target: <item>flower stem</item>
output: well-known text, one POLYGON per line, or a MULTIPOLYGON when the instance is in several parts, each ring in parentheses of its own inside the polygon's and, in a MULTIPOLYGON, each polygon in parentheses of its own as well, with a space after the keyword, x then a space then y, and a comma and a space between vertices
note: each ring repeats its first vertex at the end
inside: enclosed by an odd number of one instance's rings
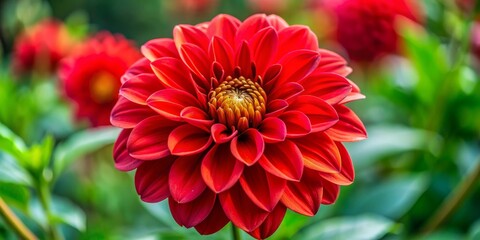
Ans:
POLYGON ((34 240, 38 239, 37 238, 18 218, 8 206, 2 198, 0 196, 0 214, 18 235, 21 239, 34 240))
POLYGON ((445 200, 435 214, 429 219, 424 227, 423 226, 422 233, 426 235, 430 233, 437 229, 455 210, 463 201, 473 189, 475 185, 480 179, 480 158, 479 158, 474 170, 461 181, 445 200))
POLYGON ((38 191, 41 204, 44 211, 47 217, 47 219, 48 225, 46 230, 48 235, 49 235, 50 239, 55 240, 59 240, 63 239, 63 238, 60 233, 56 227, 54 223, 51 222, 52 217, 51 216, 51 210, 50 205, 51 197, 50 190, 48 185, 49 184, 42 180, 38 187, 38 191))
POLYGON ((241 240, 241 238, 239 230, 233 223, 231 224, 232 228, 232 239, 235 240, 241 240))

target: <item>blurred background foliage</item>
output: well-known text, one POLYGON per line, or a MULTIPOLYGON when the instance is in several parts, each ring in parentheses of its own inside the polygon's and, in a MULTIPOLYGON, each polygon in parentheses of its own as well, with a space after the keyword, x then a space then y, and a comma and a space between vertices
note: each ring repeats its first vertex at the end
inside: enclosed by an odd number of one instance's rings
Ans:
MULTIPOLYGON (((272 239, 480 239, 480 153, 480 60, 470 51, 475 15, 473 8, 463 10, 452 0, 426 0, 421 2, 426 22, 421 26, 404 19, 396 22, 404 54, 387 56, 372 64, 350 62, 355 72, 349 77, 358 84, 367 98, 351 105, 367 126, 369 139, 347 145, 355 165, 357 177, 353 185, 342 188, 340 197, 334 205, 322 206, 316 217, 308 218, 289 212, 272 239)), ((210 19, 218 13, 229 13, 242 20, 254 12, 269 12, 279 14, 291 24, 307 24, 319 35, 320 46, 344 53, 342 49, 326 37, 331 30, 322 13, 310 7, 314 1, 278 1, 266 8, 245 0, 215 1, 213 6, 206 7, 190 6, 188 1, 145 0, 141 1, 95 0, 64 1, 60 0, 0 0, 0 132, 0 196, 39 238, 47 240, 61 235, 67 239, 190 239, 202 238, 195 231, 180 228, 169 215, 167 203, 147 204, 140 201, 135 191, 131 175, 120 172, 113 167, 112 144, 120 131, 110 127, 88 128, 88 123, 72 121, 72 109, 64 99, 54 76, 22 76, 28 80, 19 80, 11 73, 10 60, 16 36, 43 18, 53 17, 64 21, 70 33, 79 39, 102 29, 123 34, 140 45, 152 38, 171 37, 173 26, 179 23, 198 23, 210 19)), ((17 239, 15 234, 4 219, 0 217, 0 239, 17 239)), ((220 232, 203 239, 224 239, 230 237, 227 227, 220 232)), ((243 233, 243 239, 251 238, 243 233)))

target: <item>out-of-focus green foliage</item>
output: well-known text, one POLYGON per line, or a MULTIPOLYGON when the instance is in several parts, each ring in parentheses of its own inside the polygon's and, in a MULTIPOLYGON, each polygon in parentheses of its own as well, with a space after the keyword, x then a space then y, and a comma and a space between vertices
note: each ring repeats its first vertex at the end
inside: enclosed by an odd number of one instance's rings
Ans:
MULTIPOLYGON (((367 98, 350 105, 366 124, 369 138, 364 141, 347 145, 356 169, 356 181, 350 186, 342 187, 340 197, 335 204, 321 207, 316 216, 308 218, 289 211, 273 239, 480 239, 480 182, 475 182, 461 203, 436 231, 428 235, 422 235, 423 228, 457 187, 480 163, 480 60, 470 53, 470 33, 473 18, 455 6, 454 1, 424 0, 422 5, 425 11, 426 23, 421 25, 402 19, 395 24, 401 38, 403 55, 389 56, 370 66, 352 64, 355 72, 349 77, 358 84, 367 98)), ((70 33, 80 39, 93 32, 104 30, 121 33, 136 41, 138 46, 150 39, 171 36, 173 26, 179 23, 198 23, 209 19, 217 13, 225 12, 242 19, 254 12, 244 0, 219 1, 218 6, 210 11, 197 14, 181 13, 174 8, 174 1, 150 0, 140 1, 94 0, 74 1, 52 0, 0 0, 0 36, 3 47, 0 52, 0 195, 30 229, 42 239, 50 239, 53 234, 60 234, 67 239, 226 239, 230 237, 230 224, 215 235, 202 237, 192 229, 187 230, 177 225, 169 212, 167 202, 152 204, 141 202, 136 193, 132 174, 120 172, 113 168, 112 145, 120 130, 110 127, 89 129, 82 123, 72 122, 71 106, 65 103, 56 76, 34 76, 14 77, 9 66, 15 37, 20 31, 48 15, 64 20, 70 33)), ((299 1, 290 0, 288 8, 278 13, 292 24, 297 23, 307 24, 316 31, 320 28, 314 20, 317 16, 299 1)), ((0 217, 0 239, 17 239, 10 227, 0 217)), ((320 46, 331 47, 323 38, 326 33, 319 32, 320 46)), ((242 233, 243 240, 252 238, 242 233)))

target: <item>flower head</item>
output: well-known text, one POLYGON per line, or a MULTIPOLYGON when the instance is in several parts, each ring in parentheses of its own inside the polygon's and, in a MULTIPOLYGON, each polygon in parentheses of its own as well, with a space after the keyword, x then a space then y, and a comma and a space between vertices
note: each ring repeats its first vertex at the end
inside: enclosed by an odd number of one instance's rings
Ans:
POLYGON ((408 18, 414 21, 421 21, 418 11, 418 6, 414 5, 414 1, 406 0, 389 1, 379 0, 344 0, 340 3, 334 9, 337 20, 337 24, 336 39, 346 50, 350 58, 357 61, 372 61, 385 54, 397 53, 399 38, 394 28, 395 18, 401 16, 408 18))
POLYGON ((319 48, 316 37, 306 26, 290 26, 279 16, 256 14, 242 22, 230 15, 219 15, 210 21, 197 26, 179 25, 174 28, 173 39, 164 38, 148 41, 141 49, 145 57, 133 65, 122 78, 119 100, 112 111, 111 123, 123 129, 114 147, 115 167, 124 171, 136 169, 135 180, 136 189, 144 202, 158 202, 167 198, 172 214, 177 223, 188 228, 193 227, 202 234, 214 233, 230 222, 257 238, 266 238, 275 232, 282 220, 287 208, 304 215, 313 216, 322 204, 334 203, 339 193, 339 185, 347 185, 353 181, 354 173, 350 157, 341 142, 364 139, 366 135, 363 123, 344 103, 363 98, 355 84, 344 77, 352 71, 338 54, 319 48))
POLYGON ((63 84, 65 95, 69 99, 76 105, 76 117, 79 119, 87 118, 92 126, 106 125, 110 125, 110 112, 118 98, 118 91, 121 84, 119 80, 131 64, 132 64, 140 58, 140 54, 133 44, 120 35, 113 35, 107 32, 102 32, 90 39, 83 45, 78 47, 72 55, 63 61, 59 71, 59 76, 63 84))
POLYGON ((76 43, 76 41, 69 35, 65 26, 59 21, 51 19, 46 19, 27 29, 15 40, 12 63, 13 70, 17 75, 21 75, 33 72, 44 74, 51 74, 56 71, 59 61, 68 54, 76 43))

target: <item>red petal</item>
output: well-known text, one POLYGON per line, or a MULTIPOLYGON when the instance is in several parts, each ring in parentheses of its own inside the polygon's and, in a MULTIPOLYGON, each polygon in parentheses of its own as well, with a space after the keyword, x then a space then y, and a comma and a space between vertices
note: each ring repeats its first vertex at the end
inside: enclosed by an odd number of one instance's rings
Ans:
POLYGON ((233 51, 229 44, 223 39, 218 37, 214 36, 211 41, 209 48, 209 50, 210 58, 214 60, 220 64, 224 70, 227 76, 231 76, 233 71, 233 51))
POLYGON ((169 205, 172 215, 174 219, 180 226, 184 226, 188 228, 194 227, 206 219, 212 210, 215 203, 216 194, 209 190, 210 189, 205 189, 201 195, 194 200, 190 202, 186 203, 177 203, 173 198, 169 198, 169 205))
POLYGON ((318 40, 315 34, 308 27, 304 26, 293 26, 282 29, 278 32, 279 46, 277 54, 277 59, 279 59, 290 52, 297 50, 304 49, 314 50, 314 51, 318 50, 318 40))
POLYGON ((240 228, 245 231, 249 232, 257 228, 261 225, 268 215, 268 212, 257 207, 249 198, 243 190, 240 185, 241 184, 237 184, 225 192, 219 194, 220 202, 227 217, 231 220, 234 225, 240 228))
POLYGON ((337 112, 339 117, 339 121, 334 125, 330 128, 325 131, 333 140, 337 141, 346 142, 357 141, 362 140, 367 138, 367 133, 365 127, 362 122, 359 118, 352 110, 347 107, 343 105, 336 105, 335 108, 337 112))
POLYGON ((151 116, 155 115, 155 112, 149 108, 145 106, 136 104, 130 101, 125 98, 120 96, 117 102, 113 108, 111 114, 110 120, 112 124, 117 127, 124 128, 132 128, 136 126, 139 122, 151 116))
POLYGON ((264 28, 268 27, 269 25, 265 14, 256 14, 249 17, 243 21, 239 27, 237 32, 236 39, 236 46, 240 46, 241 43, 245 40, 249 40, 257 33, 264 28))
POLYGON ((304 91, 304 87, 298 83, 294 82, 290 82, 285 84, 282 88, 277 88, 268 95, 269 99, 283 99, 287 101, 287 102, 296 96, 300 94, 304 91))
POLYGON ((257 130, 253 128, 249 128, 241 134, 233 139, 230 145, 231 152, 236 159, 244 163, 248 166, 250 166, 257 162, 263 153, 265 145, 261 134, 257 130))
POLYGON ((172 130, 168 138, 168 147, 172 155, 176 155, 180 156, 191 155, 203 152, 210 146, 213 140, 212 139, 210 133, 189 124, 185 124, 180 126, 179 126, 172 130))
MULTIPOLYGON (((329 104, 320 98, 309 95, 303 95, 297 97, 294 102, 290 103, 289 109, 298 111, 302 112, 306 114, 310 121, 312 126, 312 131, 316 132, 325 130, 335 125, 338 121, 338 116, 336 110, 329 104)), ((288 124, 287 127, 288 130, 288 124)))
POLYGON ((237 130, 233 131, 232 131, 229 129, 223 124, 218 123, 211 126, 211 134, 215 142, 219 144, 223 143, 228 142, 234 138, 237 134, 238 132, 237 130))
POLYGON ((208 82, 209 78, 210 68, 211 62, 208 57, 207 53, 201 48, 196 45, 187 43, 186 44, 182 44, 179 50, 181 58, 186 65, 197 77, 201 79, 202 87, 209 87, 211 86, 205 86, 205 82, 208 82))
POLYGON ((171 196, 176 202, 180 203, 184 203, 189 202, 197 198, 205 190, 206 186, 202 178, 200 169, 201 163, 201 158, 198 156, 184 156, 176 159, 172 166, 170 170, 169 177, 169 188, 171 196))
POLYGON ((120 133, 114 145, 113 150, 113 156, 115 164, 115 166, 118 170, 125 171, 130 171, 138 167, 144 161, 140 161, 130 156, 127 150, 127 141, 131 131, 130 129, 123 129, 120 133))
POLYGON ((270 90, 273 86, 282 69, 282 66, 278 64, 272 64, 267 70, 264 75, 264 80, 263 78, 264 84, 264 89, 266 90, 270 90))
POLYGON ((340 153, 334 141, 328 137, 325 133, 321 132, 315 132, 307 135, 301 138, 295 139, 295 142, 302 154, 305 167, 318 171, 329 173, 336 173, 340 172, 341 168, 341 158, 340 153))
POLYGON ((343 104, 354 101, 358 100, 365 99, 365 95, 362 94, 358 92, 352 92, 348 94, 343 100, 339 102, 339 104, 343 104))
POLYGON ((130 67, 120 79, 122 84, 124 83, 131 78, 137 75, 144 74, 153 73, 153 72, 150 66, 150 61, 146 58, 142 58, 138 60, 132 65, 130 67))
POLYGON ((272 15, 267 16, 267 20, 271 26, 275 28, 278 32, 279 31, 289 26, 287 22, 282 18, 276 15, 272 14, 272 15))
POLYGON ((170 151, 167 144, 168 137, 172 129, 180 124, 177 122, 171 121, 161 116, 153 116, 142 121, 133 129, 127 142, 127 147, 128 151, 132 157, 142 160, 154 160, 165 157, 170 155, 170 151))
POLYGON ((268 113, 264 116, 269 117, 274 117, 278 116, 283 113, 288 106, 289 106, 288 102, 282 99, 276 99, 271 101, 270 100, 267 104, 267 107, 266 112, 268 113))
POLYGON ((258 74, 263 75, 267 69, 274 57, 277 51, 278 36, 275 30, 271 27, 267 27, 255 34, 249 42, 250 48, 252 51, 253 57, 253 61, 255 64, 258 74))
POLYGON ((322 177, 323 178, 328 181, 338 185, 349 185, 354 181, 355 175, 353 164, 348 152, 342 143, 336 142, 335 142, 340 152, 341 158, 341 171, 338 173, 327 173, 319 172, 319 173, 322 177))
POLYGON ((296 181, 300 180, 303 172, 304 167, 300 150, 298 148, 292 141, 286 140, 286 141, 273 144, 266 144, 265 148, 264 155, 260 158, 259 163, 265 170, 274 175, 287 180, 296 181))
POLYGON ((352 71, 353 70, 349 67, 345 65, 347 64, 346 60, 339 55, 331 51, 323 49, 318 49, 320 56, 321 54, 321 59, 319 64, 318 67, 319 71, 325 72, 328 73, 335 73, 345 77, 345 76, 349 75, 352 71))
POLYGON ((264 210, 271 212, 279 201, 283 193, 286 183, 287 182, 283 179, 275 176, 267 172, 260 166, 257 164, 250 167, 245 168, 242 176, 240 179, 240 183, 243 189, 248 196, 256 205, 264 210))
POLYGON ((210 119, 210 116, 204 112, 204 111, 199 108, 195 107, 186 107, 180 112, 180 116, 182 120, 192 125, 205 130, 208 132, 214 121, 210 119))
POLYGON ((299 137, 304 136, 308 134, 312 131, 312 127, 309 118, 303 113, 299 111, 287 111, 279 116, 279 120, 280 118, 284 123, 285 124, 287 133, 286 134, 287 137, 299 137))
POLYGON ((143 201, 148 202, 159 202, 170 196, 169 186, 168 181, 168 175, 171 167, 174 161, 174 157, 166 157, 168 158, 158 159, 160 160, 143 162, 138 168, 135 174, 135 185, 137 193, 138 193, 143 201))
POLYGON ((323 194, 321 204, 330 205, 328 204, 333 204, 337 199, 339 195, 340 188, 339 185, 335 184, 325 180, 322 180, 323 192, 323 194))
POLYGON ((217 201, 216 201, 214 206, 207 218, 203 221, 197 225, 196 224, 195 228, 199 233, 203 235, 207 235, 215 233, 222 229, 226 224, 230 221, 225 214, 223 209, 217 197, 217 201))
POLYGON ((195 96, 197 91, 189 70, 184 63, 177 59, 168 57, 164 57, 156 60, 151 63, 151 66, 153 70, 162 83, 167 87, 171 88, 180 89, 188 92, 195 96))
POLYGON ((305 90, 304 95, 312 95, 318 97, 322 99, 328 103, 333 105, 343 100, 352 90, 352 85, 343 77, 337 74, 332 73, 314 72, 304 79, 301 83, 305 90))
POLYGON ((298 82, 308 75, 317 67, 320 60, 320 56, 317 51, 305 50, 296 50, 285 55, 278 63, 282 66, 282 70, 277 80, 276 80, 274 88, 283 87, 283 84, 287 82, 298 82))
POLYGON ((260 239, 265 239, 269 237, 277 230, 281 223, 285 215, 286 211, 286 207, 281 204, 278 204, 275 208, 268 216, 262 224, 256 229, 251 232, 248 233, 255 238, 260 239))
POLYGON ((163 57, 170 57, 179 58, 179 56, 174 42, 173 39, 167 38, 160 38, 158 39, 154 39, 147 42, 141 47, 141 51, 143 55, 151 61, 153 61, 156 59, 163 57))
POLYGON ((311 216, 315 215, 319 208, 322 200, 323 192, 323 188, 321 182, 321 178, 318 173, 312 170, 306 169, 300 182, 288 182, 283 195, 281 201, 286 207, 302 215, 311 216))
POLYGON ((220 14, 213 18, 209 23, 207 31, 207 35, 211 37, 216 36, 226 40, 230 44, 231 48, 235 46, 234 39, 238 28, 241 23, 241 21, 234 17, 226 14, 220 14))
POLYGON ((230 149, 229 144, 224 144, 220 145, 216 145, 210 149, 210 150, 203 159, 202 164, 201 170, 203 178, 205 182, 214 192, 219 193, 224 191, 230 188, 237 182, 240 177, 242 173, 244 168, 244 164, 236 159, 231 153, 230 149))
POLYGON ((280 142, 285 140, 287 132, 286 126, 284 122, 278 118, 274 117, 269 117, 264 119, 262 123, 258 128, 263 137, 264 141, 268 143, 280 142))
POLYGON ((196 27, 189 25, 185 25, 181 24, 183 25, 178 25, 174 28, 173 33, 173 38, 175 42, 177 49, 181 49, 179 48, 184 44, 188 43, 196 45, 205 51, 208 49, 208 38, 204 32, 196 27))
POLYGON ((241 45, 237 50, 236 54, 236 63, 240 68, 242 73, 240 74, 246 78, 252 78, 252 62, 250 50, 248 43, 244 40, 241 45))
POLYGON ((181 121, 180 115, 181 111, 187 107, 192 106, 197 107, 201 107, 198 99, 193 96, 189 93, 182 90, 175 89, 166 89, 160 90, 151 95, 147 100, 147 104, 154 110, 158 113, 166 118, 177 121, 181 121))
POLYGON ((121 86, 120 90, 120 94, 131 101, 138 104, 145 105, 147 98, 155 92, 159 90, 164 88, 162 84, 158 78, 153 74, 140 74, 129 79, 121 86))

